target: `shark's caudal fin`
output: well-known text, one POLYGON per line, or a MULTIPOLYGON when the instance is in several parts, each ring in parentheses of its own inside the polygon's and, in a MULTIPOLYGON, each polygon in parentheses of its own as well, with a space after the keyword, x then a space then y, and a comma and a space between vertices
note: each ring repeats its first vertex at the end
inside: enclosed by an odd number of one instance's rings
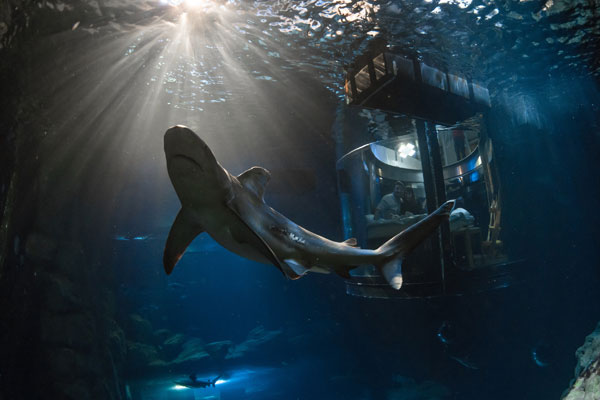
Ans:
POLYGON ((439 208, 422 220, 406 229, 386 242, 376 250, 383 255, 383 260, 377 266, 384 277, 394 289, 400 289, 403 283, 401 266, 403 257, 409 253, 433 232, 443 221, 447 220, 455 204, 454 199, 446 202, 439 208))
POLYGON ((171 228, 165 247, 163 257, 163 265, 166 273, 170 274, 176 264, 184 253, 186 249, 196 236, 203 232, 203 228, 196 223, 193 222, 193 218, 189 217, 186 210, 183 207, 179 212, 171 228))

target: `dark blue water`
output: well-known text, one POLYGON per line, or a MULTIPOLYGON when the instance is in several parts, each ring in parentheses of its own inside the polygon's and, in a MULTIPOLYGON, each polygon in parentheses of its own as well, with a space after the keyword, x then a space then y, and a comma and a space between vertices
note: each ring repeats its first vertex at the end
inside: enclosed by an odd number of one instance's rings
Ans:
POLYGON ((201 10, 152 3, 104 4, 99 16, 91 2, 66 11, 46 10, 35 19, 43 36, 27 50, 40 64, 32 65, 27 95, 42 105, 38 117, 47 129, 39 153, 58 199, 60 228, 80 233, 79 239, 103 259, 116 299, 116 321, 124 330, 128 351, 120 379, 126 398, 135 400, 158 399, 456 399, 559 399, 573 377, 575 351, 600 320, 599 216, 600 180, 597 155, 600 144, 597 11, 592 3, 405 2, 230 2, 204 5, 201 10), (343 106, 344 67, 365 50, 375 36, 388 40, 389 48, 486 83, 493 101, 487 124, 494 137, 504 201, 502 237, 507 250, 532 272, 525 280, 507 288, 470 294, 416 299, 371 299, 348 296, 342 278, 314 273, 296 281, 287 280, 275 267, 251 262, 225 250, 204 233, 196 238, 171 275, 163 273, 162 258, 165 240, 180 205, 168 178, 162 145, 165 130, 176 123, 190 126, 205 140, 225 168, 236 175, 257 164, 271 170, 272 177, 265 195, 266 202, 295 222, 323 236, 340 241, 344 239, 336 172, 336 146, 333 128, 343 106), (193 389, 177 387, 175 382, 195 372, 202 380, 222 376, 215 388, 193 389), (178 334, 179 342, 165 343, 178 334), (54 27, 50 19, 62 15, 54 27))

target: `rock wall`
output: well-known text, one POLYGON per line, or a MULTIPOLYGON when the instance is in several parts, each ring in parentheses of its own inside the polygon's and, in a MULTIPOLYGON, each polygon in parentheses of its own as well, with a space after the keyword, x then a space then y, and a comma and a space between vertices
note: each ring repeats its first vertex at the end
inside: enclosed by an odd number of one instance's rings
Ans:
POLYGON ((0 291, 4 294, 0 299, 0 398, 18 399, 39 398, 83 399, 123 399, 123 386, 121 377, 125 361, 126 344, 123 332, 116 322, 116 302, 110 254, 100 250, 109 248, 110 244, 102 242, 102 237, 110 238, 100 233, 95 240, 86 239, 77 224, 62 224, 69 219, 77 221, 83 218, 76 208, 67 207, 60 201, 48 203, 49 192, 53 185, 40 185, 40 169, 21 168, 19 152, 11 184, 15 194, 5 211, 8 244, 0 273, 0 291))
POLYGON ((595 400, 600 399, 600 322, 593 333, 587 336, 583 345, 576 351, 577 363, 575 369, 575 378, 570 387, 563 396, 563 400, 595 400))
POLYGON ((44 167, 41 146, 50 124, 39 118, 40 100, 23 93, 29 67, 33 62, 27 49, 34 44, 36 35, 43 34, 44 29, 31 29, 32 22, 42 10, 35 1, 9 0, 1 4, 0 11, 0 172, 0 294, 0 399, 50 398, 71 399, 124 399, 121 377, 125 361, 126 344, 123 332, 115 321, 116 310, 111 262, 98 232, 91 239, 78 222, 84 216, 75 198, 63 198, 55 192, 55 182, 69 178, 58 171, 49 172, 44 167))
POLYGON ((27 60, 18 50, 19 32, 26 28, 28 3, 18 0, 3 1, 0 8, 0 86, 2 90, 0 94, 0 294, 0 383, 0 398, 26 398, 25 390, 20 390, 14 387, 25 387, 35 373, 30 369, 39 354, 39 342, 35 336, 29 333, 38 331, 39 300, 32 272, 20 257, 22 242, 18 233, 31 225, 33 219, 20 209, 19 200, 27 191, 25 188, 28 177, 26 171, 18 171, 17 164, 28 160, 23 155, 19 132, 25 125, 20 122, 26 109, 22 93, 22 82, 24 78, 20 73, 27 60))

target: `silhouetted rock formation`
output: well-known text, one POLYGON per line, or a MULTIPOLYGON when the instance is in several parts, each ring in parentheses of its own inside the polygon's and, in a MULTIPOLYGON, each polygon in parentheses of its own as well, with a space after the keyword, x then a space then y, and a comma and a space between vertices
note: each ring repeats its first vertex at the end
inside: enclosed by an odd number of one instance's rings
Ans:
POLYGON ((286 344, 282 339, 282 330, 267 330, 262 326, 258 326, 250 331, 243 342, 236 344, 228 340, 206 343, 203 339, 179 333, 175 333, 167 329, 154 330, 150 322, 137 314, 131 314, 128 318, 126 334, 127 338, 127 375, 132 376, 150 375, 178 371, 200 370, 206 368, 222 367, 224 363, 232 363, 245 362, 265 358, 264 355, 273 354, 280 348, 286 344))
POLYGON ((600 322, 593 333, 587 336, 583 345, 576 351, 577 363, 575 370, 575 379, 572 383, 570 388, 564 395, 563 400, 593 400, 600 399, 600 322))

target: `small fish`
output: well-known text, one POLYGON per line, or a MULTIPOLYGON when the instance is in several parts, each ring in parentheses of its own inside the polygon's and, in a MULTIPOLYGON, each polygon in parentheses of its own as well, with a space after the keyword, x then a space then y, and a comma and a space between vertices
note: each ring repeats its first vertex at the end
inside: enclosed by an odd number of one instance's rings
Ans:
POLYGON ((466 358, 463 358, 455 356, 449 355, 450 358, 456 361, 463 366, 467 368, 475 370, 479 370, 479 367, 477 366, 466 358))
POLYGON ((112 239, 119 241, 143 241, 148 240, 153 236, 151 235, 140 235, 136 236, 130 235, 115 235, 112 239))
POLYGON ((186 288, 184 287, 186 286, 182 284, 177 282, 170 282, 169 284, 168 282, 167 288, 171 290, 178 290, 186 288))
POLYGON ((150 237, 150 235, 146 235, 144 236, 135 236, 130 239, 132 240, 148 240, 150 237))

